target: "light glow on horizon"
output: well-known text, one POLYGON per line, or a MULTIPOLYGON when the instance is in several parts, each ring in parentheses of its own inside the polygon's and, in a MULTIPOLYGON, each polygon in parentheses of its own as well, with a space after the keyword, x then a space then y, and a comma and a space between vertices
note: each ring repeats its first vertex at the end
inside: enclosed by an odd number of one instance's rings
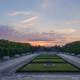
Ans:
POLYGON ((27 42, 21 41, 24 43, 29 43, 33 46, 51 46, 60 45, 64 45, 66 43, 64 41, 60 41, 56 40, 58 41, 25 41, 27 42))

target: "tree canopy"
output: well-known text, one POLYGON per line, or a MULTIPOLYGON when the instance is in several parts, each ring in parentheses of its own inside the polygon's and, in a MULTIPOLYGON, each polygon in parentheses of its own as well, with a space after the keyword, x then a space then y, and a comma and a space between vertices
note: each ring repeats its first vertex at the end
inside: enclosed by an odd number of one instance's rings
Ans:
POLYGON ((32 46, 28 43, 25 43, 13 42, 6 40, 0 40, 0 57, 2 58, 4 56, 10 56, 11 57, 17 54, 20 54, 30 52, 32 50, 32 46))
POLYGON ((69 43, 62 47, 63 50, 67 52, 78 54, 80 54, 80 41, 74 41, 76 42, 69 43))

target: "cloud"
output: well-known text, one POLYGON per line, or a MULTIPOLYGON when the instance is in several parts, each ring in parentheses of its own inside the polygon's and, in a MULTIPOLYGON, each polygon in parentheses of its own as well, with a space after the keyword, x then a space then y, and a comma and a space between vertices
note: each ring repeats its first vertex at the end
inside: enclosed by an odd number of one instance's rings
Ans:
POLYGON ((15 32, 16 34, 15 30, 13 30, 10 26, 6 25, 0 25, 0 38, 7 39, 11 39, 12 38, 13 39, 15 32))
POLYGON ((25 40, 30 41, 50 41, 63 40, 65 39, 65 36, 61 34, 53 33, 44 33, 46 32, 41 33, 37 32, 38 33, 34 32, 36 33, 31 33, 26 35, 27 37, 27 39, 25 40))
POLYGON ((39 23, 40 19, 40 17, 38 16, 34 16, 29 18, 28 18, 24 20, 22 20, 16 23, 12 24, 14 27, 13 28, 18 32, 22 33, 23 35, 23 33, 26 34, 30 31, 33 31, 31 30, 35 31, 34 30, 33 27, 39 23))
POLYGON ((22 24, 28 23, 36 20, 39 19, 39 16, 34 16, 28 19, 26 19, 20 22, 22 24))
POLYGON ((27 42, 32 44, 33 45, 49 46, 53 46, 57 44, 63 44, 69 41, 70 40, 70 36, 68 35, 69 36, 62 34, 59 33, 55 32, 57 33, 53 32, 41 32, 43 33, 37 32, 32 32, 32 33, 27 31, 29 30, 27 28, 26 32, 29 32, 26 34, 19 32, 18 32, 12 27, 14 26, 0 25, 0 39, 6 39, 14 41, 23 42, 27 43, 27 42))
POLYGON ((20 15, 25 16, 31 14, 31 11, 27 12, 28 11, 11 11, 13 12, 9 12, 8 15, 9 16, 16 16, 20 15))
POLYGON ((71 20, 68 20, 64 22, 67 24, 72 24, 75 25, 73 24, 80 25, 80 19, 75 19, 71 20))
POLYGON ((35 45, 48 46, 60 45, 64 44, 69 40, 69 36, 67 37, 66 35, 54 33, 43 33, 45 32, 41 33, 37 32, 38 33, 32 33, 25 36, 27 37, 25 41, 22 42, 26 42, 30 43, 35 46, 35 45))
POLYGON ((66 28, 64 29, 55 29, 56 34, 57 33, 66 34, 71 34, 76 32, 76 29, 70 28, 66 28))
POLYGON ((25 34, 28 33, 29 31, 32 31, 32 29, 35 30, 33 29, 33 26, 37 25, 39 22, 40 21, 40 17, 38 15, 34 14, 34 12, 29 11, 27 12, 27 11, 13 11, 8 13, 9 16, 19 16, 19 17, 16 17, 19 18, 22 15, 21 20, 18 20, 19 21, 13 22, 12 24, 9 24, 12 25, 13 27, 17 32, 24 34, 25 33, 25 34), (24 18, 26 18, 24 19, 24 18), (20 15, 20 16, 19 16, 20 15), (31 29, 32 28, 32 29, 31 29))
POLYGON ((0 35, 2 35, 11 34, 13 31, 14 30, 9 27, 10 26, 4 25, 0 25, 0 35))
POLYGON ((41 45, 51 45, 51 43, 55 44, 53 43, 58 44, 60 44, 58 43, 62 44, 68 41, 69 37, 70 36, 66 37, 68 36, 62 34, 54 33, 48 32, 50 33, 45 32, 39 33, 41 32, 37 32, 24 34, 17 32, 15 30, 12 26, 2 25, 0 25, 0 39, 6 39, 14 41, 25 42, 29 42, 33 44, 35 41, 35 45, 36 44, 40 43, 39 44, 41 43, 41 45))

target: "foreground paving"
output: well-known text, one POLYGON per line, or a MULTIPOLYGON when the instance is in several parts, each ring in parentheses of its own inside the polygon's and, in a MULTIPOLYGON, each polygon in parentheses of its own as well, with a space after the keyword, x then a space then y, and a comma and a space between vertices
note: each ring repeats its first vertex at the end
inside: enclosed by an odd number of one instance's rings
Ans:
MULTIPOLYGON (((0 76, 0 80, 80 80, 80 74, 47 74, 49 73, 45 74, 41 74, 39 73, 40 74, 35 73, 37 74, 30 73, 32 74, 24 73, 15 73, 14 70, 24 64, 23 63, 25 64, 26 61, 29 61, 38 55, 36 54, 32 54, 27 56, 26 56, 16 59, 3 63, 2 62, 2 66, 0 63, 0 72, 1 70, 0 76)), ((68 57, 71 58, 73 57, 70 57, 68 54, 68 56, 64 55, 68 58, 68 57)), ((61 55, 62 57, 62 54, 61 55)))
POLYGON ((43 74, 45 75, 40 74, 36 75, 38 74, 31 74, 33 75, 25 74, 15 74, 11 76, 3 76, 5 77, 0 79, 1 80, 80 80, 80 75, 62 75, 58 74, 60 75, 54 74, 43 74))

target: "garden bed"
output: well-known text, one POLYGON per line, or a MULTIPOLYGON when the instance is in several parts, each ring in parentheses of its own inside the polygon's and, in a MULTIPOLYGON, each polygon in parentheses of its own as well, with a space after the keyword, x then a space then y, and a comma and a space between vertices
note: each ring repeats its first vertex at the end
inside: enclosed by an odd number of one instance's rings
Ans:
POLYGON ((67 64, 62 63, 58 64, 59 63, 55 63, 55 66, 50 66, 52 67, 48 66, 44 66, 44 63, 40 63, 39 65, 39 63, 35 64, 34 62, 34 64, 30 63, 30 64, 23 66, 25 67, 19 68, 21 69, 17 71, 24 72, 80 72, 80 70, 79 69, 75 67, 70 64, 66 63, 67 64))
POLYGON ((17 70, 17 72, 80 72, 80 68, 79 68, 74 65, 73 65, 70 63, 66 61, 60 57, 56 55, 49 55, 45 54, 47 55, 41 55, 37 56, 37 57, 27 64, 26 64, 17 70))

